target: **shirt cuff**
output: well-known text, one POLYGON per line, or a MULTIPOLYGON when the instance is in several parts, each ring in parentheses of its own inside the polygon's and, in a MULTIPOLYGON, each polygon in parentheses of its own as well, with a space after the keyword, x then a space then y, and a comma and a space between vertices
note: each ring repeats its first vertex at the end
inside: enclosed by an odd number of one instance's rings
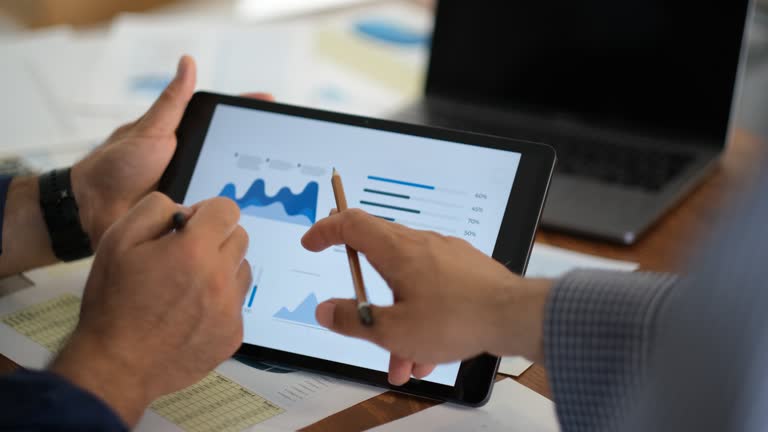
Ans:
POLYGON ((114 411, 102 400, 53 373, 46 371, 31 371, 22 369, 0 378, 0 425, 9 430, 64 431, 128 431, 127 427, 114 411))
POLYGON ((554 285, 546 306, 544 329, 545 361, 559 417, 564 431, 610 430, 630 401, 628 395, 643 379, 654 338, 658 312, 675 282, 676 276, 661 274, 579 270, 567 274, 554 285))

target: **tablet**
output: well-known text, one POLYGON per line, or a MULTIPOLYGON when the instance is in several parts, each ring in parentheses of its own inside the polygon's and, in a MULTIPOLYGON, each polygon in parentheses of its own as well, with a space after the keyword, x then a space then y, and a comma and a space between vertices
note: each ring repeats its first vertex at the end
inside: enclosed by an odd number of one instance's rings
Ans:
MULTIPOLYGON (((330 178, 334 167, 342 174, 349 204, 387 221, 462 238, 519 274, 525 269, 555 162, 554 151, 548 146, 496 137, 391 122, 210 93, 198 93, 192 98, 177 132, 178 148, 160 184, 160 190, 179 203, 192 204, 216 196, 229 197, 241 207, 241 221, 251 240, 247 258, 253 268, 254 282, 243 303, 244 341, 238 356, 284 367, 318 372, 387 388, 388 352, 371 343, 335 334, 319 326, 314 317, 317 304, 334 297, 353 298, 354 292, 344 247, 335 247, 319 254, 303 250, 299 240, 308 229, 335 207, 330 178)), ((499 359, 488 354, 464 361, 438 366, 431 375, 393 389, 431 398, 478 406, 489 398, 499 359)), ((360 259, 370 301, 380 306, 393 303, 391 290, 365 259, 360 259)))

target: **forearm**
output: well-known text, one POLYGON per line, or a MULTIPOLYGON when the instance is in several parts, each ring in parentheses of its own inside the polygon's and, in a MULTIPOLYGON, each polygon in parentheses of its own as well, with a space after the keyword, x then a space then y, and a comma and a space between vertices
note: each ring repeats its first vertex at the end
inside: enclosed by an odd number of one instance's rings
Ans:
POLYGON ((16 274, 30 269, 56 263, 57 259, 52 250, 47 228, 39 205, 39 190, 37 177, 21 177, 13 179, 8 192, 3 223, 2 249, 3 253, 0 257, 0 277, 16 274))
POLYGON ((638 387, 644 379, 650 354, 654 344, 658 312, 665 303, 677 277, 662 274, 591 271, 576 271, 565 276, 554 285, 547 302, 544 320, 544 342, 547 370, 563 431, 600 430, 610 428, 632 402, 631 389, 638 387))

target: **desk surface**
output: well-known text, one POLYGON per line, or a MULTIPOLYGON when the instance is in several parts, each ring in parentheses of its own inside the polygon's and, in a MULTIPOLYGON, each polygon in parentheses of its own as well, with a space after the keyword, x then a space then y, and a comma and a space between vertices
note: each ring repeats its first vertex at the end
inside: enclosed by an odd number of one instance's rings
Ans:
MULTIPOLYGON (((728 199, 744 190, 757 170, 761 153, 764 145, 760 140, 746 132, 739 129, 715 173, 677 207, 670 212, 655 228, 632 247, 623 247, 557 233, 542 231, 538 233, 537 241, 586 253, 641 263, 641 269, 656 271, 679 271, 695 249, 697 240, 711 230, 728 199)), ((393 392, 389 392, 347 409, 306 428, 307 431, 343 431, 361 430, 394 420, 432 406, 434 402, 393 392)), ((545 370, 537 364, 523 374, 518 381, 545 396, 551 397, 545 370)), ((0 354, 0 373, 8 372, 17 366, 0 354)))

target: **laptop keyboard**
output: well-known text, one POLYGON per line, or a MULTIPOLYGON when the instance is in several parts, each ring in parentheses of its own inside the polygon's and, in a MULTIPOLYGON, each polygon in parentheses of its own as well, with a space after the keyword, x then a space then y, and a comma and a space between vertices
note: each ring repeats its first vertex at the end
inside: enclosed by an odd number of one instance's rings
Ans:
MULTIPOLYGON (((608 142, 561 138, 542 141, 557 150, 558 161, 556 172, 587 178, 603 182, 641 189, 650 192, 657 192, 682 172, 693 161, 693 157, 684 153, 618 145, 608 142)), ((456 129, 477 131, 477 123, 468 121, 454 114, 449 110, 429 110, 428 114, 429 124, 438 125, 456 129)), ((480 131, 505 136, 515 136, 509 126, 502 126, 485 123, 480 131)))
POLYGON ((694 158, 686 154, 625 146, 620 147, 609 143, 601 143, 590 141, 585 143, 571 142, 564 142, 553 145, 558 155, 558 163, 556 171, 561 173, 585 177, 608 183, 618 184, 630 187, 635 187, 654 192, 659 190, 681 173, 694 158))

